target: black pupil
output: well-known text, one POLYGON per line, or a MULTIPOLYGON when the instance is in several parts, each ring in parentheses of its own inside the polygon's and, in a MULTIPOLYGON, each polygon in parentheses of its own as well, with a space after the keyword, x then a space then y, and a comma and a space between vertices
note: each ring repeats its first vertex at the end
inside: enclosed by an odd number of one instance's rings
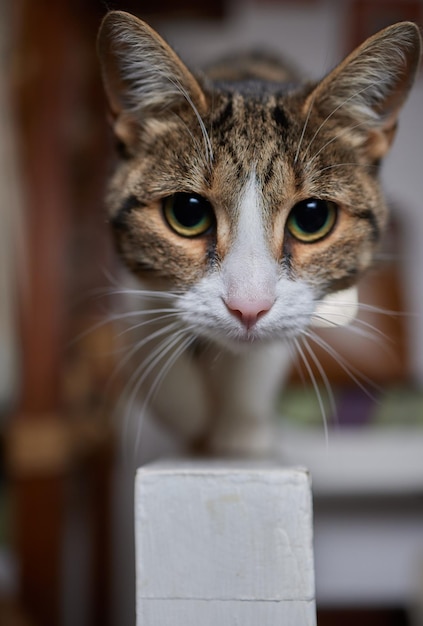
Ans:
POLYGON ((329 211, 326 201, 320 200, 308 200, 298 204, 298 205, 295 209, 295 217, 297 225, 303 232, 312 234, 317 232, 324 227, 328 219, 329 211))
POLYGON ((183 226, 188 228, 197 226, 209 213, 210 210, 208 202, 200 196, 182 193, 178 193, 174 195, 173 208, 174 218, 183 226))

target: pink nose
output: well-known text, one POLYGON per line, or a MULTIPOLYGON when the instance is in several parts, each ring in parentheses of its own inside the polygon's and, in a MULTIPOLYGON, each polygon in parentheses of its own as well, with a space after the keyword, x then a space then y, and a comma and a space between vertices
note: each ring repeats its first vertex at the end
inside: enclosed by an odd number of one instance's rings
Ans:
POLYGON ((241 321, 244 326, 248 329, 254 326, 260 317, 261 317, 271 309, 274 301, 270 299, 250 300, 237 297, 229 297, 225 302, 226 305, 230 312, 241 321))

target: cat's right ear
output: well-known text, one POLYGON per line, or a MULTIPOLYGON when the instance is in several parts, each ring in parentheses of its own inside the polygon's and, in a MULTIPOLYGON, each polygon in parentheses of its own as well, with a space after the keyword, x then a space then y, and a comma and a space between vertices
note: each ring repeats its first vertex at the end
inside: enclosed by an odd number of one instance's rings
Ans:
POLYGON ((182 106, 189 106, 198 117, 206 111, 206 100, 204 94, 195 78, 172 49, 153 29, 133 15, 120 11, 112 11, 105 16, 99 30, 97 43, 104 85, 108 98, 116 135, 126 144, 134 133, 135 127, 151 116, 163 117, 170 111, 182 106))

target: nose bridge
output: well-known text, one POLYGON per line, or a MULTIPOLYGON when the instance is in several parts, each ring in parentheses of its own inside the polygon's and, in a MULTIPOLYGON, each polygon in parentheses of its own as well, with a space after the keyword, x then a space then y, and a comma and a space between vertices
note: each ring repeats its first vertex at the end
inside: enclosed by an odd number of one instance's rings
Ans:
POLYGON ((272 258, 263 238, 259 235, 256 242, 240 242, 240 245, 236 245, 228 256, 225 275, 227 284, 227 291, 228 295, 254 300, 271 293, 276 279, 276 271, 275 264, 272 258))
POLYGON ((239 204, 235 238, 231 248, 225 260, 223 272, 227 296, 247 301, 267 300, 274 299, 274 293, 277 277, 277 268, 276 261, 272 256, 266 234, 263 216, 262 197, 253 171, 244 189, 239 204))

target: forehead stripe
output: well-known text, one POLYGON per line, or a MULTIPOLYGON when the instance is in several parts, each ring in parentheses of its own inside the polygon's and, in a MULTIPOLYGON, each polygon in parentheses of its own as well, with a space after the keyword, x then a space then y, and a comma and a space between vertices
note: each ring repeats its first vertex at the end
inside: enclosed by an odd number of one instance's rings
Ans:
POLYGON ((274 107, 272 114, 275 121, 277 125, 285 129, 288 125, 288 120, 286 116, 285 112, 281 106, 278 105, 274 107))
POLYGON ((224 125, 233 115, 233 104, 232 99, 230 99, 225 106, 222 111, 219 112, 216 118, 212 121, 215 126, 219 127, 224 125))

